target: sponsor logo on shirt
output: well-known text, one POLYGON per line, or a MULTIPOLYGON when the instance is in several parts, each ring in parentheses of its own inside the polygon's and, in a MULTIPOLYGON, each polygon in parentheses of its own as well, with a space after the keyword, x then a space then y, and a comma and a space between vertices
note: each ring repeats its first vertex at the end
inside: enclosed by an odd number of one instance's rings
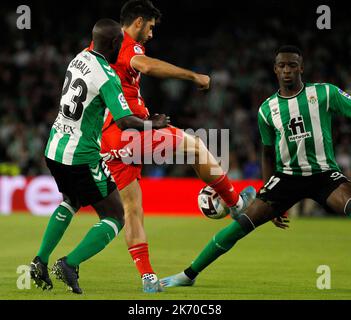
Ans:
POLYGON ((118 97, 118 99, 121 105, 123 110, 128 110, 129 108, 129 106, 123 94, 124 93, 120 93, 118 97))
POLYGON ((137 45, 135 45, 134 48, 134 52, 137 54, 143 54, 143 51, 141 47, 137 45))
POLYGON ((315 104, 317 102, 317 98, 314 96, 310 96, 308 99, 309 103, 311 104, 315 104))
POLYGON ((311 138, 312 136, 311 132, 306 132, 303 118, 301 115, 291 119, 290 120, 288 127, 291 130, 289 131, 293 134, 288 137, 289 141, 289 142, 293 142, 302 140, 307 138, 311 138))
POLYGON ((347 93, 340 89, 338 89, 338 91, 342 96, 346 97, 346 98, 351 100, 351 96, 347 93))
POLYGON ((89 52, 83 52, 82 55, 82 57, 89 61, 91 61, 91 57, 90 56, 88 53, 89 52))
POLYGON ((272 109, 273 115, 274 116, 275 116, 279 114, 279 108, 274 108, 272 109))

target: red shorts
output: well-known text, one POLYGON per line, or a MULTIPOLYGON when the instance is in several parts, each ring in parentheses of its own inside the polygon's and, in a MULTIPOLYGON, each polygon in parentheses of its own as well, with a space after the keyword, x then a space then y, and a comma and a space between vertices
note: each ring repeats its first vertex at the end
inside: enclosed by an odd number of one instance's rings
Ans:
POLYGON ((156 129, 139 132, 135 130, 120 130, 116 124, 112 124, 107 129, 103 131, 101 145, 101 154, 107 165, 116 183, 119 190, 121 190, 136 179, 141 179, 142 165, 154 163, 160 164, 170 157, 173 157, 174 152, 182 141, 184 137, 183 130, 170 126, 166 128, 155 130, 156 129))

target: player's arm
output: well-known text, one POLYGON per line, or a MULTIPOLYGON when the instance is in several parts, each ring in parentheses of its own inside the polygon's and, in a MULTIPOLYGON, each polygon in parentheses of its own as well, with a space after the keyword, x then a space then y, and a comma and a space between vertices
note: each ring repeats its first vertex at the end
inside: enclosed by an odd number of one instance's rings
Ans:
MULTIPOLYGON (((263 144, 262 157, 262 172, 264 184, 266 184, 273 175, 275 171, 276 165, 276 155, 274 146, 264 145, 263 144)), ((277 227, 283 229, 289 228, 289 221, 287 215, 283 215, 282 217, 277 217, 273 219, 272 218, 272 223, 277 227)))
POLYGON ((258 113, 258 122, 259 130, 261 137, 263 147, 262 148, 262 175, 264 183, 268 181, 273 174, 275 170, 275 150, 274 146, 275 140, 275 135, 274 128, 270 124, 267 119, 261 107, 258 113))
MULTIPOLYGON (((258 114, 258 124, 262 142, 262 175, 264 184, 266 184, 273 175, 275 171, 276 167, 276 156, 274 144, 275 142, 275 133, 274 129, 270 124, 261 107, 258 114)), ((285 229, 289 227, 289 220, 285 217, 277 217, 272 220, 273 224, 278 228, 285 229)))
POLYGON ((130 129, 131 128, 142 132, 145 128, 149 128, 152 126, 153 129, 160 129, 166 127, 169 123, 169 117, 163 114, 154 116, 150 119, 145 121, 133 115, 123 94, 122 89, 116 80, 110 78, 99 90, 102 98, 113 117, 118 127, 122 130, 130 129))
POLYGON ((161 60, 153 58, 143 55, 136 55, 131 59, 130 63, 133 68, 144 74, 160 78, 174 78, 182 80, 186 80, 194 82, 198 87, 199 89, 204 90, 209 89, 210 84, 210 80, 209 76, 197 73, 187 69, 182 68, 161 60))
POLYGON ((169 117, 168 117, 164 114, 158 114, 147 120, 143 120, 139 118, 132 115, 119 119, 115 121, 117 125, 121 130, 125 130, 131 128, 135 129, 139 131, 143 131, 146 128, 160 129, 166 127, 170 122, 169 117))
POLYGON ((272 177, 275 171, 275 165, 276 167, 275 160, 275 150, 274 146, 270 146, 264 145, 262 147, 262 176, 264 184, 266 184, 270 178, 271 177, 272 177))
MULTIPOLYGON (((262 156, 262 172, 264 184, 266 184, 273 175, 275 171, 276 163, 276 157, 275 150, 274 146, 263 145, 262 156)), ((289 228, 289 222, 290 222, 286 214, 282 216, 272 219, 272 223, 277 227, 283 229, 289 228)))
POLYGON ((336 86, 330 84, 329 87, 329 92, 330 90, 329 97, 329 109, 334 112, 338 113, 351 118, 351 96, 336 86))

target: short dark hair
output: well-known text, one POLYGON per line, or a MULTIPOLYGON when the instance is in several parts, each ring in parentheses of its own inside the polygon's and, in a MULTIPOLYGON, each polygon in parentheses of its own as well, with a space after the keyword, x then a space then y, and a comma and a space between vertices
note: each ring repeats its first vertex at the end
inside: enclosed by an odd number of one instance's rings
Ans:
POLYGON ((276 52, 276 56, 280 53, 294 53, 301 57, 302 57, 302 52, 297 46, 293 45, 282 45, 276 52))
POLYGON ((150 0, 128 0, 123 6, 121 10, 120 17, 120 22, 122 25, 129 26, 133 23, 133 21, 139 17, 141 17, 147 21, 151 20, 155 17, 156 22, 160 22, 161 16, 162 16, 160 10, 156 8, 150 0))

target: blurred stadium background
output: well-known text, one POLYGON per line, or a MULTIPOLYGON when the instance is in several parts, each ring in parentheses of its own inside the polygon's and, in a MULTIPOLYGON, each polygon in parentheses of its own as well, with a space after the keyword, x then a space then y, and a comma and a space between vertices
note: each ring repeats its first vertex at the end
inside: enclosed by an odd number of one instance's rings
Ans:
MULTIPOLYGON (((350 10, 337 1, 242 1, 238 2, 202 0, 198 1, 179 0, 175 1, 153 0, 163 13, 162 23, 155 31, 153 40, 147 44, 147 54, 193 70, 209 74, 213 80, 211 90, 204 94, 199 92, 189 83, 173 80, 160 80, 142 77, 142 93, 151 112, 170 114, 173 124, 182 128, 230 128, 230 165, 229 176, 235 181, 247 184, 254 179, 258 187, 261 179, 260 156, 260 140, 257 125, 257 112, 261 103, 278 89, 272 68, 275 50, 282 44, 294 44, 300 46, 304 54, 305 66, 304 81, 309 82, 331 82, 351 93, 351 39, 350 10), (331 30, 320 30, 316 27, 317 7, 326 3, 331 9, 331 30)), ((0 206, 0 213, 10 214, 16 207, 21 210, 30 203, 47 203, 59 201, 41 185, 49 173, 43 160, 43 152, 51 125, 56 116, 65 71, 68 63, 76 53, 89 45, 91 29, 97 19, 104 17, 118 18, 123 1, 104 0, 92 3, 35 1, 29 3, 13 1, 1 4, 0 19, 0 206), (31 30, 17 30, 16 25, 16 7, 21 4, 29 4, 32 13, 31 30)), ((154 260, 166 272, 180 271, 208 239, 208 235, 217 230, 224 221, 211 225, 211 221, 203 221, 194 229, 198 236, 195 243, 192 234, 183 237, 171 229, 193 224, 192 220, 180 220, 163 228, 164 221, 151 216, 146 223, 155 245, 154 260), (174 248, 180 250, 181 262, 174 256, 169 265, 168 248, 161 238, 171 235, 174 248), (187 238, 194 243, 193 251, 185 253, 182 249, 189 246, 187 238), (179 248, 175 247, 179 240, 179 248)), ((155 211, 155 206, 163 197, 173 198, 176 191, 178 200, 167 203, 167 212, 187 212, 196 207, 196 192, 203 185, 194 179, 193 169, 183 165, 163 166, 147 165, 142 172, 146 180, 144 199, 149 199, 153 206, 145 208, 147 212, 155 211), (187 178, 178 181, 183 187, 167 190, 162 183, 167 183, 166 178, 187 178), (188 185, 193 193, 187 191, 188 185)), ((18 245, 19 258, 9 249, 4 251, 0 259, 11 295, 6 297, 17 297, 12 280, 14 269, 8 266, 5 259, 12 259, 15 265, 30 261, 39 241, 47 220, 34 221, 27 217, 18 216, 13 220, 0 219, 3 230, 17 230, 3 234, 7 243, 14 243, 14 236, 23 237, 29 248, 18 245), (26 227, 32 223, 33 229, 30 233, 26 227)), ((265 226, 262 233, 250 239, 238 254, 244 255, 245 250, 255 248, 253 256, 258 257, 267 249, 254 241, 266 238, 272 244, 282 243, 282 252, 292 244, 301 244, 301 256, 325 252, 319 247, 304 246, 309 224, 302 219, 297 226, 299 238, 284 239, 284 243, 265 226)), ((346 175, 351 177, 351 123, 348 119, 336 117, 334 121, 334 138, 336 158, 346 175)), ((345 247, 332 247, 333 241, 345 243, 345 225, 319 220, 312 232, 320 233, 316 238, 319 243, 331 245, 335 257, 334 264, 340 266, 345 247), (329 239, 324 231, 333 232, 329 239)), ((277 287, 267 289, 263 280, 257 292, 263 292, 255 296, 247 294, 247 278, 234 280, 242 298, 300 298, 310 290, 280 297, 279 292, 288 292, 295 280, 290 276, 288 283, 279 284, 273 276, 269 280, 277 287)), ((306 216, 314 215, 325 216, 329 214, 312 202, 303 202, 291 211, 291 215, 306 216)), ((298 259, 289 266, 290 256, 282 254, 279 258, 281 264, 305 272, 304 276, 300 275, 297 285, 303 286, 309 278, 298 259)), ((224 294, 221 288, 209 289, 213 284, 212 278, 205 278, 205 293, 201 298, 234 298, 224 294)), ((275 262, 273 255, 260 260, 258 264, 263 266, 259 271, 259 276, 270 274, 275 262)), ((125 249, 121 249, 126 264, 119 264, 119 269, 130 268, 129 280, 137 277, 125 249)), ((223 272, 228 272, 232 261, 223 259, 227 264, 218 264, 223 272)), ((103 269, 106 265, 103 258, 99 257, 94 262, 103 269)), ((339 274, 338 283, 347 287, 343 276, 339 274)), ((165 298, 188 298, 188 296, 174 294, 165 298)), ((311 264, 312 268, 321 261, 316 257, 311 264)), ((83 220, 81 227, 89 224, 92 220, 83 220)), ((230 283, 231 279, 221 278, 222 283, 230 283)), ((93 281, 87 288, 95 289, 93 281)), ((292 256, 301 258, 298 251, 292 256)), ((124 246, 120 240, 115 246, 124 246)), ((331 298, 321 295, 316 298, 331 298)), ((101 298, 98 292, 94 298, 101 298)), ((24 298, 34 298, 28 294, 24 298)))
MULTIPOLYGON (((302 47, 305 60, 305 82, 331 82, 350 92, 351 88, 351 37, 348 13, 340 3, 326 1, 332 12, 332 30, 319 30, 316 25, 318 2, 255 1, 237 3, 232 8, 226 1, 159 1, 154 1, 163 13, 162 23, 156 30, 154 38, 147 46, 148 54, 190 69, 209 74, 213 80, 211 90, 205 94, 198 92, 192 84, 174 80, 160 80, 143 76, 142 93, 151 112, 163 112, 170 115, 174 125, 184 128, 230 128, 230 164, 229 177, 236 179, 261 179, 260 158, 260 139, 256 123, 258 106, 278 88, 272 69, 274 51, 282 44, 291 43, 302 47)), ((12 2, 1 5, 0 82, 0 175, 15 175, 34 176, 49 174, 43 159, 43 151, 50 127, 56 115, 63 79, 67 64, 75 54, 89 44, 91 28, 97 19, 105 16, 118 19, 122 1, 111 1, 107 0, 86 5, 64 2, 53 5, 48 2, 38 1, 29 3, 32 13, 32 30, 17 30, 16 25, 16 7, 21 3, 12 2)), ((350 121, 344 118, 337 118, 334 123, 334 136, 336 157, 346 175, 351 176, 350 121)), ((147 165, 143 173, 145 177, 194 177, 193 171, 189 166, 175 165, 161 166, 147 165)), ((307 203, 307 208, 299 206, 295 214, 327 214, 312 203, 307 203)))

